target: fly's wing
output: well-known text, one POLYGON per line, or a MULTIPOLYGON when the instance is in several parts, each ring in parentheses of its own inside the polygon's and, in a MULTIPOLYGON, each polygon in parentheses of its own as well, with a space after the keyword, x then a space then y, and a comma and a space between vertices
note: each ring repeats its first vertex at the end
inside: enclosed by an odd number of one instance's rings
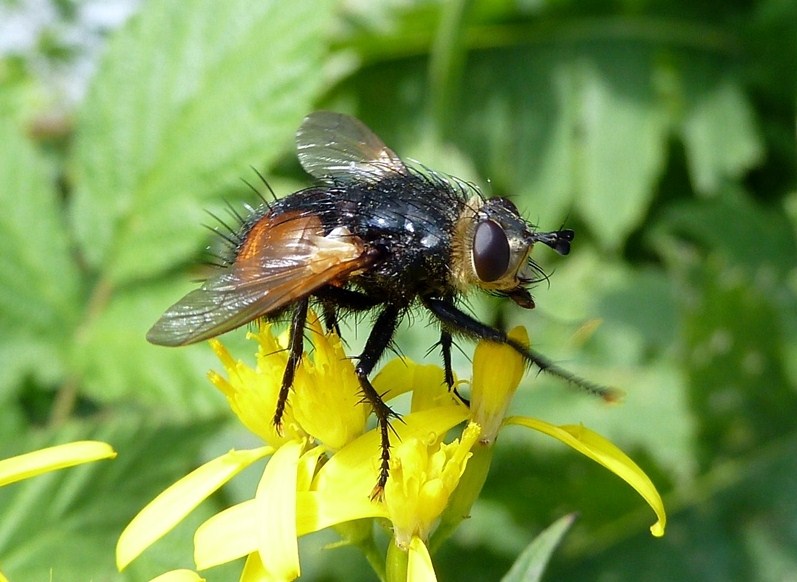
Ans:
POLYGON ((326 284, 344 283, 347 275, 370 265, 372 258, 362 241, 344 229, 336 229, 324 237, 320 221, 317 217, 296 212, 273 217, 267 214, 252 228, 240 250, 234 263, 209 279, 199 288, 189 293, 167 310, 148 332, 147 339, 154 344, 170 346, 186 345, 210 338, 275 312, 304 297, 326 284))
POLYGON ((392 174, 406 174, 408 170, 399 157, 391 150, 364 124, 351 116, 327 111, 319 111, 308 115, 298 130, 296 137, 298 157, 302 166, 308 173, 317 178, 332 178, 363 181, 372 183, 392 174))

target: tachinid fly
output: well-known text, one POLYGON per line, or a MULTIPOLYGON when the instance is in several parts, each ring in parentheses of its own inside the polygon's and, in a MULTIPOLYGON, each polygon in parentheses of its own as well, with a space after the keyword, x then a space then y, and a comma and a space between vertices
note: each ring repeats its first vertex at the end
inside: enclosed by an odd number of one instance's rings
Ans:
POLYGON ((537 241, 564 255, 569 253, 573 230, 539 232, 521 217, 513 202, 502 197, 485 198, 475 186, 455 178, 407 165, 359 120, 342 114, 322 111, 308 115, 296 135, 299 162, 317 180, 315 185, 258 208, 231 238, 232 250, 218 271, 166 311, 146 335, 150 342, 173 347, 205 340, 258 319, 290 315, 289 356, 273 421, 279 427, 293 378, 303 353, 304 327, 310 304, 320 309, 328 328, 337 330, 339 318, 351 312, 374 312, 374 324, 355 369, 365 398, 372 406, 381 430, 381 465, 374 496, 380 496, 389 473, 389 420, 394 414, 371 384, 368 377, 390 343, 402 318, 415 306, 426 309, 439 326, 446 382, 453 387, 451 360, 452 334, 508 344, 529 362, 572 383, 604 396, 610 391, 563 370, 539 354, 508 338, 505 332, 478 321, 460 309, 457 299, 473 288, 509 298, 523 308, 535 307, 528 287, 544 275, 528 255, 537 241))

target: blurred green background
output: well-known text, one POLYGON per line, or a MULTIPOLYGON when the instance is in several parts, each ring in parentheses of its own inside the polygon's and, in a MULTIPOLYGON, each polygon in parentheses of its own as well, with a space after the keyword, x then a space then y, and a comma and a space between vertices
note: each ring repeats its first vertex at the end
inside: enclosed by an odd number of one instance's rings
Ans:
MULTIPOLYGON (((578 231, 573 252, 564 259, 541 247, 534 256, 552 278, 535 289, 536 311, 523 311, 506 302, 472 296, 472 311, 497 325, 527 325, 538 350, 585 377, 625 389, 625 403, 609 407, 550 378, 529 373, 512 411, 560 423, 581 423, 610 437, 645 469, 664 494, 671 521, 664 539, 649 536, 653 514, 625 484, 588 460, 552 442, 513 428, 502 433, 493 470, 474 513, 434 559, 440 580, 498 580, 537 533, 566 512, 581 514, 546 573, 547 580, 797 580, 797 153, 795 141, 797 82, 797 4, 792 0, 672 0, 290 1, 80 2, 76 0, 1 1, 0 16, 0 458, 80 437, 107 440, 121 453, 117 460, 32 479, 0 490, 0 568, 14 580, 140 580, 172 567, 191 567, 191 529, 220 507, 252 494, 258 469, 243 475, 121 575, 112 566, 115 538, 131 517, 160 490, 206 458, 253 442, 231 422, 226 403, 204 377, 208 368, 220 369, 206 344, 173 350, 146 344, 144 333, 163 310, 191 287, 208 241, 206 212, 257 200, 240 179, 258 180, 250 165, 266 173, 279 196, 308 185, 295 160, 292 135, 307 112, 325 107, 357 115, 402 156, 480 184, 491 194, 511 196, 530 219, 548 231, 564 224, 578 231)), ((325 533, 302 542, 303 571, 307 580, 369 580, 373 573, 354 549, 319 550, 336 537, 325 533)), ((417 325, 403 329, 397 345, 409 356, 433 362, 434 328, 417 325)), ((238 331, 223 338, 234 354, 250 361, 255 348, 238 331)), ((206 573, 209 580, 237 579, 237 566, 206 573)), ((457 353, 459 375, 470 376, 467 358, 457 353)), ((365 334, 347 330, 354 350, 365 334)))

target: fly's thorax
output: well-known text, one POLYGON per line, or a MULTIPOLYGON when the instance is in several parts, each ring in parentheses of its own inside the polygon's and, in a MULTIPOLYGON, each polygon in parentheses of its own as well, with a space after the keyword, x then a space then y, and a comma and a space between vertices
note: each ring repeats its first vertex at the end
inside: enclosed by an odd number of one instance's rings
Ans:
POLYGON ((524 221, 513 203, 507 199, 498 197, 485 200, 478 196, 474 196, 468 200, 457 221, 452 246, 452 269, 455 285, 459 291, 466 292, 474 286, 489 291, 503 293, 515 291, 528 281, 527 264, 532 245, 528 224, 524 221))

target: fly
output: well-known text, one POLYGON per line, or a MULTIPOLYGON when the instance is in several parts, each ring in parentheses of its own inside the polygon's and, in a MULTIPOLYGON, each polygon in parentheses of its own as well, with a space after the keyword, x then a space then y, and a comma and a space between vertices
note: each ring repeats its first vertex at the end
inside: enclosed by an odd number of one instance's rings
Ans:
POLYGON ((228 238, 230 249, 218 270, 198 287, 169 308, 148 332, 147 339, 157 345, 180 346, 205 340, 259 319, 290 318, 288 357, 273 421, 279 428, 296 370, 302 358, 305 324, 310 305, 322 311, 327 329, 339 331, 339 319, 350 313, 374 313, 374 323, 354 369, 364 397, 371 405, 379 425, 381 438, 381 465, 373 497, 380 497, 389 474, 390 420, 397 416, 370 383, 369 376, 392 340, 403 317, 413 308, 425 309, 438 324, 446 384, 453 389, 454 380, 451 362, 452 335, 510 345, 528 362, 588 391, 610 399, 612 391, 570 373, 536 352, 509 338, 503 330, 480 322, 459 307, 461 297, 474 288, 509 299, 523 308, 535 307, 528 287, 545 276, 530 256, 534 243, 542 243, 562 255, 568 254, 575 233, 568 229, 539 233, 507 197, 486 198, 473 184, 425 169, 408 166, 363 123, 345 114, 322 111, 307 115, 296 135, 298 157, 303 169, 316 179, 316 184, 256 209, 228 238))

